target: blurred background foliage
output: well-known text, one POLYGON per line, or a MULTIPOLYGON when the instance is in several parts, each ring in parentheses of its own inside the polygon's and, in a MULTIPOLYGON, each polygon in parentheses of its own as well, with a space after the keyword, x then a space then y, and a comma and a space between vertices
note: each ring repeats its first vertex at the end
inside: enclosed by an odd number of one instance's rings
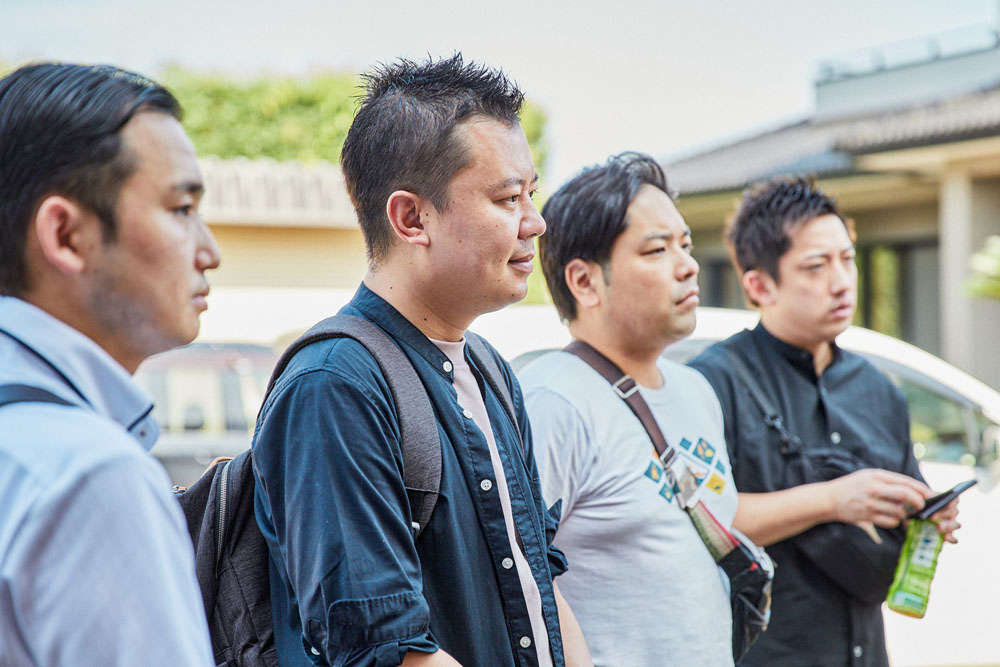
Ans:
POLYGON ((249 158, 269 157, 278 160, 300 160, 306 162, 325 160, 336 163, 356 108, 359 80, 356 75, 336 72, 322 72, 300 77, 270 76, 239 78, 217 73, 200 72, 169 66, 159 78, 180 101, 184 109, 183 123, 199 154, 230 158, 242 156, 249 158))
MULTIPOLYGON (((181 101, 185 114, 183 123, 199 154, 229 158, 241 156, 249 158, 269 157, 277 160, 326 161, 336 163, 362 93, 360 76, 352 73, 329 71, 300 76, 268 75, 242 78, 220 73, 195 71, 176 66, 168 66, 158 79, 181 101)), ((548 151, 545 135, 547 115, 537 104, 527 101, 522 112, 522 124, 540 175, 544 172, 548 151)))

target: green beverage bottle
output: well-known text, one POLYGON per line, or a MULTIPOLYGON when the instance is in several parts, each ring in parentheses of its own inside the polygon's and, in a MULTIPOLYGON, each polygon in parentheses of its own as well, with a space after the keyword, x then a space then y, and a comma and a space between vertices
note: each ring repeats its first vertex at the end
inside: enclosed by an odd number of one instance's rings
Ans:
POLYGON ((921 619, 925 614, 929 598, 930 587, 935 571, 938 557, 943 544, 943 538, 936 524, 930 520, 913 518, 909 520, 906 538, 887 597, 888 607, 898 613, 921 619))

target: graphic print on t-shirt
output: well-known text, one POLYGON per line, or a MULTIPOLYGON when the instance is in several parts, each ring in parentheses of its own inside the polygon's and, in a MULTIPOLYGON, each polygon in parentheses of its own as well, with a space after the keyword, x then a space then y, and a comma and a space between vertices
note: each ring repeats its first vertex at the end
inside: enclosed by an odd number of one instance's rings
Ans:
MULTIPOLYGON (((699 487, 703 487, 721 496, 726 486, 725 476, 727 467, 721 459, 716 460, 717 449, 702 437, 693 442, 687 438, 682 438, 676 451, 680 454, 674 463, 675 478, 680 479, 684 468, 688 469, 699 487)), ((670 485, 656 450, 652 448, 651 453, 652 458, 644 472, 644 476, 652 482, 661 486, 658 494, 670 503, 679 491, 676 482, 670 485)))

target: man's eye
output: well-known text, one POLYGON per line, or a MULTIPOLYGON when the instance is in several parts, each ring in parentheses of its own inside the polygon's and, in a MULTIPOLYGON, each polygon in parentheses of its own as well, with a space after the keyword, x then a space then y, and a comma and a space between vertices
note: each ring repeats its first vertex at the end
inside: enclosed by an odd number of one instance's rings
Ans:
POLYGON ((512 203, 517 203, 520 197, 520 194, 514 194, 506 199, 512 203))
POLYGON ((192 205, 183 205, 185 206, 178 207, 173 210, 177 213, 182 216, 187 217, 193 214, 196 208, 192 205))

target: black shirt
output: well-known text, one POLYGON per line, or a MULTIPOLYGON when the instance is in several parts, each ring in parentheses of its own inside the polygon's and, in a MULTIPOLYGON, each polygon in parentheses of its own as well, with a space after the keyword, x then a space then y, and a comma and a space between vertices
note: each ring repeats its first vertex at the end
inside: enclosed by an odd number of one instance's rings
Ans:
MULTIPOLYGON (((841 447, 874 467, 899 472, 921 479, 909 435, 909 416, 904 396, 881 373, 860 356, 833 346, 833 360, 817 377, 811 353, 779 340, 760 325, 716 344, 689 363, 704 374, 719 396, 725 420, 725 434, 737 488, 742 492, 771 492, 787 488, 784 458, 778 450, 778 436, 764 424, 761 411, 729 365, 729 355, 740 357, 783 418, 786 428, 801 439, 806 447, 841 447)), ((880 605, 865 605, 850 596, 809 562, 795 546, 793 537, 766 548, 778 566, 773 587, 772 614, 769 627, 740 664, 803 667, 888 666, 880 605)))

